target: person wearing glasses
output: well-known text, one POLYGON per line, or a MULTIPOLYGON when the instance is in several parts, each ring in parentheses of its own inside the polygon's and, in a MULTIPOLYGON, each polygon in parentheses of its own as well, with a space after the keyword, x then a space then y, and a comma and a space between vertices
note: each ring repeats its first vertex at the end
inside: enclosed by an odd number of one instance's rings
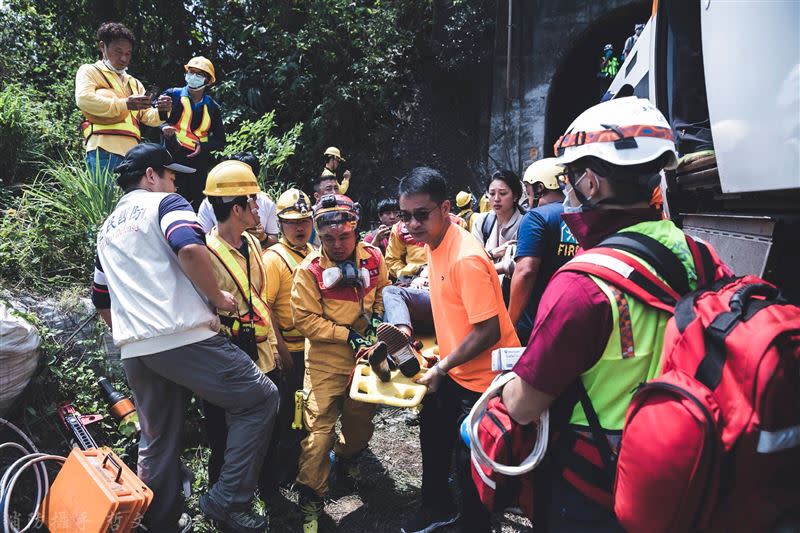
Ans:
MULTIPOLYGON (((204 193, 212 206, 218 222, 206 236, 206 244, 210 252, 213 273, 218 286, 232 294, 236 303, 236 309, 232 311, 218 311, 222 329, 241 350, 248 354, 258 367, 281 392, 281 372, 292 372, 293 361, 283 338, 276 334, 277 327, 267 300, 266 291, 266 270, 262 260, 262 249, 256 238, 246 231, 256 223, 257 215, 256 197, 260 189, 250 166, 240 161, 228 160, 219 164, 209 172, 204 193)), ((209 483, 217 482, 223 467, 228 435, 225 411, 211 402, 203 401, 203 408, 211 452, 208 464, 209 483)), ((273 459, 259 464, 258 483, 261 497, 268 505, 275 492, 271 475, 277 466, 275 462, 277 445, 274 426, 277 413, 272 414, 269 434, 265 438, 266 457, 273 459)), ((274 405, 276 412, 279 403, 276 398, 274 405)))
POLYGON ((401 526, 404 533, 428 532, 456 521, 461 516, 464 529, 470 531, 490 531, 490 514, 481 503, 471 477, 468 449, 458 437, 460 423, 495 376, 491 368, 491 350, 501 347, 518 347, 519 342, 504 304, 500 283, 493 265, 480 244, 469 232, 452 222, 445 180, 439 172, 425 166, 412 170, 399 184, 400 217, 413 238, 425 244, 429 274, 430 298, 441 360, 417 380, 428 387, 428 393, 423 401, 420 423, 420 438, 422 457, 422 506, 401 526), (454 450, 459 484, 462 492, 461 509, 457 508, 449 491, 448 480, 454 450))

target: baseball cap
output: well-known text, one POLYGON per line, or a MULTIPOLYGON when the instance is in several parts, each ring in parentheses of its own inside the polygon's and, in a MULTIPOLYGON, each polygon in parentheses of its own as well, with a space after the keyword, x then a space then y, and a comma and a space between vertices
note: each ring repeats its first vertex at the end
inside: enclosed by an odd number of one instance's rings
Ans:
POLYGON ((114 172, 120 174, 128 172, 142 171, 143 173, 149 166, 155 169, 162 168, 167 168, 176 172, 188 174, 197 172, 193 168, 175 163, 173 158, 169 151, 164 147, 158 144, 152 143, 141 143, 130 149, 121 163, 115 167, 114 172))

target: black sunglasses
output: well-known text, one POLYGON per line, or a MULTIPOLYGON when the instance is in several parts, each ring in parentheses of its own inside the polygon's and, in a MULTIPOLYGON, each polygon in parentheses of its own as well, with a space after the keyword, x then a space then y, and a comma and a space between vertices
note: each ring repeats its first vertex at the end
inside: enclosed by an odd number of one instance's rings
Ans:
POLYGON ((412 217, 419 222, 422 223, 426 222, 429 218, 432 210, 417 210, 413 212, 405 211, 400 210, 398 215, 400 220, 405 223, 411 222, 412 217))

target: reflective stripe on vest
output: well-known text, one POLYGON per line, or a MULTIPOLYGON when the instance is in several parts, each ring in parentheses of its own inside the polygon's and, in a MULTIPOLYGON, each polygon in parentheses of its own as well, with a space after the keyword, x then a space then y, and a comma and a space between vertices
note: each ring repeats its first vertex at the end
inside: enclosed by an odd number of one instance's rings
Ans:
POLYGON ((197 129, 192 130, 191 126, 193 116, 192 103, 188 95, 182 95, 180 99, 182 107, 182 113, 176 125, 176 133, 175 138, 182 147, 190 151, 194 151, 196 147, 196 142, 207 142, 211 123, 210 115, 208 109, 208 105, 204 103, 202 107, 203 113, 201 121, 197 129))
MULTIPOLYGON (((271 251, 277 254, 284 262, 292 273, 293 275, 299 263, 299 262, 284 244, 280 242, 267 249, 267 252, 271 251)), ((306 338, 295 328, 287 330, 281 329, 281 333, 285 340, 289 342, 296 342, 306 338)), ((314 250, 307 243, 307 254, 314 250)))
MULTIPOLYGON (((660 373, 661 355, 666 324, 671 314, 656 309, 596 277, 590 276, 609 300, 613 319, 610 337, 598 362, 580 376, 603 428, 612 431, 620 431, 624 425, 626 412, 634 391, 639 384, 654 378, 660 373)), ((696 286, 696 276, 692 257, 683 233, 670 221, 658 221, 638 224, 623 231, 634 231, 657 239, 673 251, 690 273, 690 283, 696 286)), ((579 402, 573 410, 569 423, 588 428, 588 423, 579 402)), ((582 256, 577 256, 575 260, 584 260, 592 255, 590 251, 582 256)), ((654 273, 655 269, 641 259, 635 258, 654 273)))
MULTIPOLYGON (((252 293, 252 317, 249 312, 241 317, 241 321, 248 322, 252 321, 255 327, 257 340, 262 341, 268 337, 271 326, 271 320, 268 306, 265 302, 264 292, 266 287, 266 277, 265 270, 256 246, 250 235, 246 233, 241 236, 248 244, 250 260, 255 262, 261 272, 262 284, 262 294, 252 293)), ((249 303, 250 295, 250 288, 249 277, 244 271, 226 244, 217 235, 209 234, 206 237, 206 242, 209 249, 225 268, 240 290, 245 303, 249 303)), ((234 326, 234 330, 239 329, 234 326)))
MULTIPOLYGON (((88 118, 81 123, 81 129, 86 142, 93 135, 118 135, 132 137, 139 141, 141 140, 140 126, 139 121, 132 112, 128 112, 122 122, 107 124, 100 124, 91 122, 88 118)), ((128 96, 123 89, 118 80, 115 76, 109 76, 100 69, 96 67, 98 71, 110 87, 100 87, 100 88, 111 89, 120 98, 127 98, 128 96)), ((138 88, 134 78, 130 76, 128 84, 132 94, 136 94, 138 88)))

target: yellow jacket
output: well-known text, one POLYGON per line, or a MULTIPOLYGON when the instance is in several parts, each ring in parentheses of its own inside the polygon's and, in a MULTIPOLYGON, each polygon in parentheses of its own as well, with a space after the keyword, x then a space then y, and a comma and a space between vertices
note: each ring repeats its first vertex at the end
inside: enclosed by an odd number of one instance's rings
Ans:
POLYGON ((296 338, 291 306, 291 293, 294 273, 296 269, 306 256, 314 250, 308 243, 304 254, 291 247, 285 239, 281 238, 281 240, 266 250, 263 255, 263 261, 266 271, 267 282, 266 293, 267 302, 273 311, 278 326, 290 351, 304 351, 304 338, 296 338), (282 253, 289 259, 288 264, 282 253))
MULTIPOLYGON (((220 290, 226 291, 232 294, 238 305, 238 315, 232 313, 220 312, 222 316, 236 317, 247 314, 249 310, 248 302, 223 264, 215 254, 211 253, 211 262, 214 275, 220 290)), ((245 232, 241 237, 249 243, 249 261, 250 265, 249 278, 254 294, 261 294, 264 300, 264 282, 265 268, 261 259, 261 248, 257 240, 245 232)), ((257 366, 265 373, 274 369, 277 352, 277 340, 270 317, 264 317, 268 331, 266 340, 257 344, 258 350, 258 357, 257 366)), ((209 234, 209 238, 217 238, 230 251, 243 272, 246 268, 246 261, 243 255, 236 249, 219 236, 216 225, 209 234)), ((223 325, 222 330, 230 335, 230 330, 223 325)))
POLYGON ((306 354, 306 368, 330 373, 349 374, 354 367, 355 357, 348 343, 349 328, 363 335, 366 331, 369 318, 374 314, 383 315, 382 289, 389 284, 387 268, 379 249, 364 243, 358 243, 355 252, 359 266, 369 270, 370 278, 369 286, 365 288, 341 287, 322 289, 322 271, 336 265, 321 251, 316 251, 307 256, 295 272, 291 298, 294 326, 309 340, 309 348, 306 354))
MULTIPOLYGON (((156 127, 163 123, 156 108, 134 111, 127 110, 126 96, 145 94, 145 89, 139 81, 127 74, 121 76, 121 86, 126 94, 124 98, 107 88, 108 83, 103 76, 119 76, 107 69, 101 60, 93 64, 85 64, 80 67, 76 75, 75 86, 75 98, 77 106, 88 120, 100 124, 108 124, 122 121, 130 112, 143 124, 156 127)), ((138 143, 135 138, 118 135, 92 134, 86 142, 86 152, 100 148, 112 153, 124 156, 127 151, 138 143)))
POLYGON ((390 274, 395 278, 403 276, 413 276, 417 274, 427 262, 427 254, 424 247, 424 243, 415 240, 408 232, 403 222, 397 222, 392 228, 390 234, 386 251, 386 261, 390 274))

